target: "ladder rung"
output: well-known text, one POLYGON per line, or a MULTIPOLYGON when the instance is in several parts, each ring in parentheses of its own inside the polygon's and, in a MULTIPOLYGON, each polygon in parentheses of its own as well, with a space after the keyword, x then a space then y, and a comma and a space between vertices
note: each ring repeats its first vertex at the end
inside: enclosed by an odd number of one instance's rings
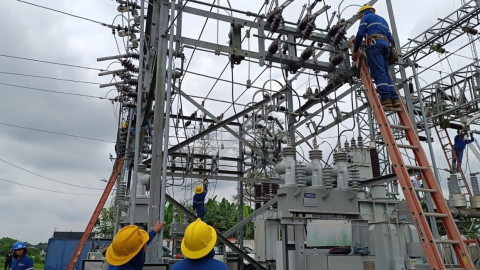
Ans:
POLYGON ((423 171, 428 169, 428 167, 418 166, 406 165, 404 166, 408 169, 417 170, 421 170, 423 171))
POLYGON ((417 146, 411 145, 398 144, 396 145, 400 148, 411 149, 416 150, 420 147, 417 146))
POLYGON ((383 110, 386 111, 397 112, 401 112, 402 110, 401 108, 387 107, 383 107, 383 110))
POLYGON ((436 213, 424 213, 424 216, 428 217, 432 217, 443 218, 448 217, 448 214, 436 213))
POLYGON ((410 127, 406 126, 396 125, 391 125, 389 126, 393 129, 406 130, 410 130, 410 127))
POLYGON ((414 188, 415 191, 424 192, 432 193, 436 193, 438 191, 434 189, 418 188, 414 188))
POLYGON ((436 238, 435 243, 440 244, 459 244, 459 241, 453 240, 437 240, 436 238))

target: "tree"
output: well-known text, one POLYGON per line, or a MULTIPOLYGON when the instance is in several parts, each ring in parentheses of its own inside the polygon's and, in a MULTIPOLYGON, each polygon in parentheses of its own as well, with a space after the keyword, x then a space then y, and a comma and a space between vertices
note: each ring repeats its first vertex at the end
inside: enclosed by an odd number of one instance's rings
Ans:
POLYGON ((108 208, 103 208, 99 219, 97 219, 96 225, 94 231, 97 237, 104 238, 113 238, 115 219, 115 207, 112 206, 108 208))

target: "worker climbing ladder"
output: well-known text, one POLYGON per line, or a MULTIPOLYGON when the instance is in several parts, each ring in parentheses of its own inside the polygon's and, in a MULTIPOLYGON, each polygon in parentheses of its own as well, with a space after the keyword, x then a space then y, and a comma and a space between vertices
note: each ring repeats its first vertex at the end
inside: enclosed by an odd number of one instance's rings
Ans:
POLYGON ((103 193, 85 230, 75 251, 66 269, 69 270, 74 270, 79 259, 83 251, 93 229, 109 196, 110 193, 115 183, 116 179, 118 175, 121 171, 123 166, 124 161, 124 157, 120 155, 117 159, 112 173, 103 193))
MULTIPOLYGON (((362 80, 367 98, 372 109, 378 125, 394 169, 401 187, 415 226, 418 232, 419 238, 423 247, 431 269, 440 270, 446 268, 437 244, 450 244, 453 248, 460 265, 463 269, 474 270, 475 268, 446 202, 439 184, 436 180, 425 153, 421 145, 418 137, 404 105, 403 104, 398 108, 386 108, 382 107, 364 59, 363 51, 357 59, 358 76, 362 80), (448 240, 435 239, 427 221, 426 217, 432 217, 440 219, 443 224, 448 236, 448 240), (417 191, 430 193, 434 204, 438 212, 434 213, 428 213, 423 211, 421 204, 416 194, 417 191), (425 188, 414 188, 407 169, 421 171, 424 178, 424 184, 425 188), (413 151, 418 166, 406 165, 399 148, 407 149, 413 151), (395 140, 392 130, 403 130, 409 143, 408 145, 398 144, 395 140), (398 115, 401 125, 394 125, 389 123, 386 113, 398 115)), ((352 37, 349 42, 350 48, 353 53, 355 38, 352 37)))
POLYGON ((453 151, 452 145, 453 145, 449 135, 446 129, 441 129, 437 127, 435 127, 436 132, 439 139, 440 143, 448 164, 450 172, 454 172, 451 161, 452 157, 452 153, 455 158, 456 163, 456 165, 463 181, 463 185, 461 186, 463 195, 467 195, 468 193, 469 198, 473 196, 462 168, 458 158, 455 151, 453 151))

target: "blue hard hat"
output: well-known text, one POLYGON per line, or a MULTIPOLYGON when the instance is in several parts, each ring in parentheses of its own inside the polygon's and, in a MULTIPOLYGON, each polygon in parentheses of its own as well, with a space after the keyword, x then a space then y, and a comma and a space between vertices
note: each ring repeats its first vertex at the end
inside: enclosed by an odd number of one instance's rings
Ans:
POLYGON ((16 242, 13 246, 13 250, 25 249, 26 247, 25 243, 21 242, 16 242))
POLYGON ((416 176, 422 178, 422 176, 423 175, 419 174, 416 176))

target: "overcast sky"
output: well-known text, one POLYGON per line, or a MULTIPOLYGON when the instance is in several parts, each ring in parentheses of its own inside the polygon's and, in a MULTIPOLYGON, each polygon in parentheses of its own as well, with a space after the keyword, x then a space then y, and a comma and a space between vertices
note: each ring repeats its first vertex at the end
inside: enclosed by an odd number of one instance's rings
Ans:
MULTIPOLYGON (((89 97, 74 96, 15 87, 13 85, 100 97, 115 97, 116 91, 109 92, 112 88, 99 88, 96 83, 110 82, 112 76, 98 77, 98 71, 27 61, 0 56, 0 89, 1 93, 0 108, 0 237, 6 236, 35 243, 48 241, 55 229, 63 231, 83 231, 97 203, 105 183, 100 179, 108 179, 113 168, 108 154, 113 154, 118 120, 118 107, 107 100, 89 97), (60 81, 5 74, 1 72, 26 74, 90 82, 86 83, 60 81), (64 136, 24 129, 12 125, 44 130, 103 140, 99 141, 64 136), (22 170, 19 167, 52 179, 87 188, 79 188, 48 180, 22 170), (18 185, 14 183, 55 191, 86 195, 61 194, 18 185)), ((2 32, 1 55, 23 57, 107 70, 109 62, 97 62, 96 58, 119 54, 111 30, 94 23, 11 0, 0 1, 2 32)), ((460 6, 460 1, 448 0, 427 0, 421 1, 393 1, 401 43, 417 35, 460 6)), ((117 14, 115 1, 106 0, 38 0, 34 3, 109 24, 117 14)), ((225 57, 197 51, 189 70, 217 77, 229 60, 225 57)), ((216 81, 191 74, 187 74, 182 90, 192 95, 205 96, 216 81)), ((184 18, 184 36, 197 39, 205 19, 186 14, 184 18)), ((234 182, 222 182, 210 195, 230 199, 236 192, 234 182)), ((232 7, 257 13, 263 1, 253 0, 231 0, 232 7)), ((209 97, 231 101, 231 87, 229 83, 219 82, 209 97)), ((302 6, 307 0, 296 0, 284 15, 286 20, 296 22, 302 6)), ((217 42, 217 22, 212 20, 207 25, 202 41, 217 42)), ((245 84, 248 77, 247 61, 234 69, 234 80, 245 84)), ((261 87, 268 78, 283 80, 280 72, 274 69, 263 74, 255 85, 261 87)), ((230 104, 208 101, 206 105, 216 116, 225 111, 230 104)), ((220 44, 227 44, 228 24, 220 23, 218 38, 220 44)), ((453 70, 468 64, 471 60, 459 57, 449 61, 453 70)), ((305 92, 306 86, 299 87, 308 80, 308 75, 302 75, 294 84, 301 96, 305 92)), ((425 72, 421 79, 431 83, 439 78, 439 72, 425 72)), ((452 51, 468 42, 465 36, 447 46, 447 50, 452 51)), ((225 150, 220 151, 222 155, 234 155, 235 143, 225 142, 225 150)), ((238 102, 244 105, 251 101, 256 89, 250 89, 238 102)), ((178 200, 188 199, 192 193, 169 189, 178 200)), ((438 167, 446 168, 446 162, 435 141, 438 167)), ((385 1, 376 4, 378 14, 388 17, 385 1)), ((250 76, 253 81, 263 69, 252 63, 250 76)), ((183 99, 183 112, 188 116, 195 108, 183 99)), ((436 54, 425 59, 420 65, 427 66, 440 58, 436 54)), ((356 12, 357 6, 346 9, 344 17, 348 18, 356 12)), ((317 22, 317 27, 324 28, 327 20, 323 15, 317 22)), ((346 0, 341 8, 351 4, 363 4, 363 1, 346 0)), ((444 63, 435 68, 449 73, 450 67, 444 63)), ((334 5, 328 14, 337 9, 337 1, 326 0, 326 4, 334 5)), ((347 99, 345 103, 340 105, 344 112, 352 108, 347 99)), ((336 130, 332 130, 319 137, 337 136, 336 130)), ((257 49, 257 39, 251 38, 251 50, 257 49)), ((235 92, 236 98, 245 88, 236 85, 235 92)), ((221 78, 232 79, 229 67, 221 78)), ((122 39, 117 38, 120 51, 125 51, 122 39)), ((348 36, 355 35, 356 25, 349 31, 348 36)), ((330 151, 328 145, 321 148, 327 155, 330 151)), ((192 49, 185 49, 186 56, 191 57, 192 49)), ((110 69, 120 68, 117 62, 111 65, 110 69)), ((359 135, 347 133, 348 140, 359 135)), ((333 119, 327 114, 324 125, 333 119)), ((350 128, 353 123, 347 120, 344 125, 350 128)), ((324 139, 333 145, 337 139, 324 139)), ((301 127, 302 134, 308 134, 307 129, 301 127)), ((235 113, 230 108, 225 116, 235 113)), ((469 50, 465 50, 464 54, 470 57, 469 50)), ((121 23, 121 16, 114 23, 121 23)), ((323 78, 320 85, 325 86, 323 78)), ((237 106, 237 111, 244 107, 237 106)), ((224 139, 230 138, 225 134, 224 139)))

